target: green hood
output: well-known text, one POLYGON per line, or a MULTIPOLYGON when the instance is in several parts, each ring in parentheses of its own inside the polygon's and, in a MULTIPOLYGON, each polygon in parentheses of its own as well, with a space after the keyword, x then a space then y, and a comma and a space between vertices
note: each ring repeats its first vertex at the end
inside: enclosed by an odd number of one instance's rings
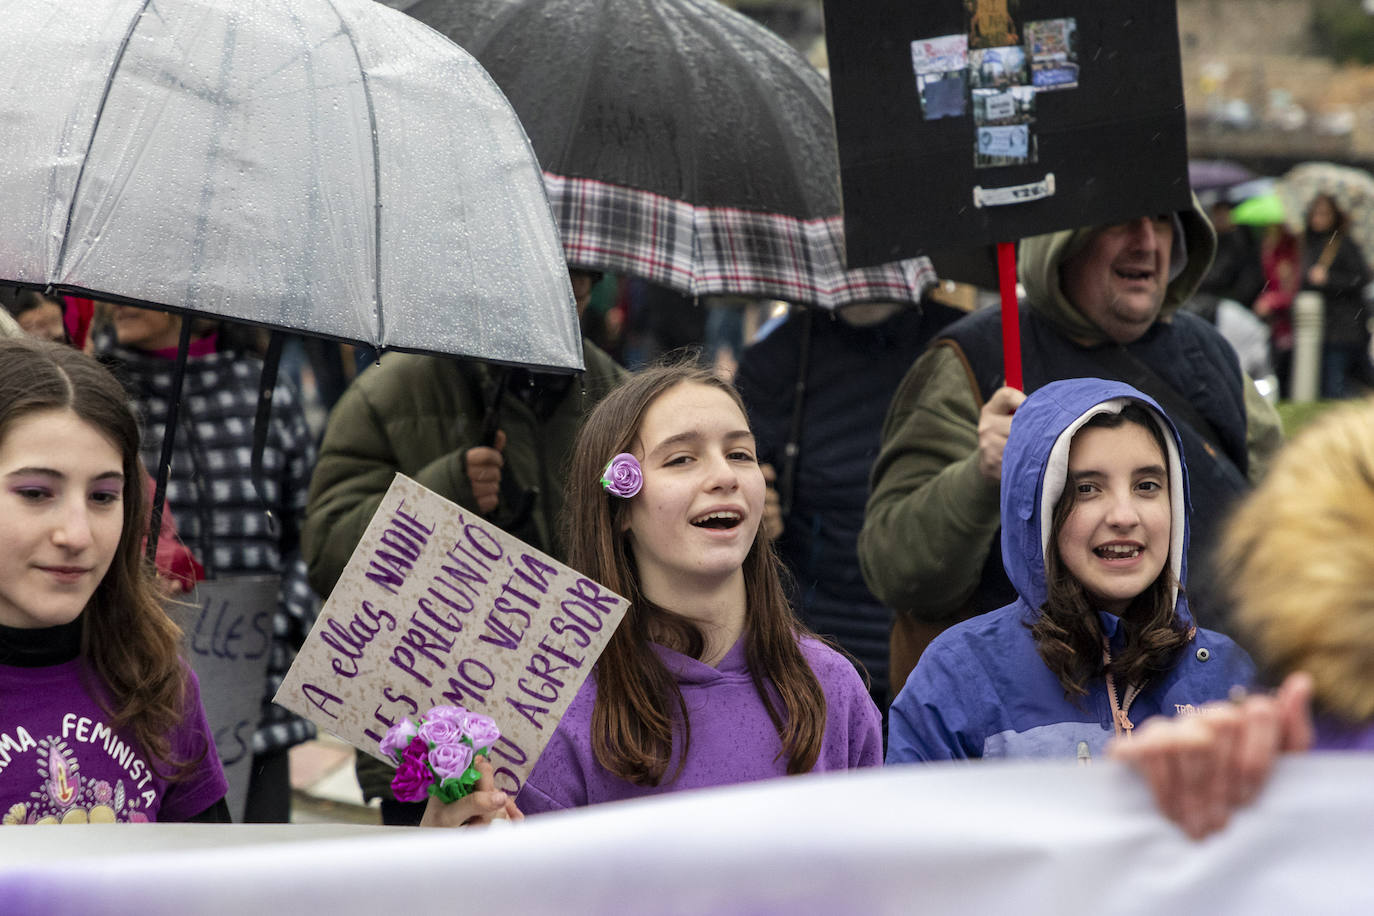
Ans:
MULTIPOLYGON (((1021 241, 1018 260, 1018 278, 1024 288, 1029 306, 1073 339, 1094 343, 1107 343, 1108 339, 1099 328, 1085 317, 1066 298, 1060 286, 1059 268, 1062 262, 1083 247, 1097 227, 1087 227, 1030 237, 1021 241)), ((1160 315, 1162 320, 1168 320, 1194 293, 1210 267, 1216 251, 1216 235, 1194 195, 1191 209, 1178 212, 1184 229, 1187 263, 1180 275, 1168 284, 1160 315)))

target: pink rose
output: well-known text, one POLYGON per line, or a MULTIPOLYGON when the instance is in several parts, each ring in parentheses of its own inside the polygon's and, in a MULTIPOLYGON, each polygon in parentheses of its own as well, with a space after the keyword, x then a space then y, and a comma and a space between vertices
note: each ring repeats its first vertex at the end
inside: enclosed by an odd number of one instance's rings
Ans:
POLYGON ((604 488, 613 495, 625 498, 630 498, 637 494, 642 486, 642 468, 633 454, 621 453, 612 458, 603 471, 601 482, 604 488))
POLYGON ((454 721, 446 719, 440 719, 436 720, 426 719, 420 727, 418 733, 418 737, 424 740, 430 747, 458 743, 462 736, 459 725, 454 721))
POLYGON ((472 744, 474 748, 479 749, 488 748, 500 738, 500 731, 493 719, 480 713, 469 712, 460 725, 463 734, 472 744))
POLYGON ((465 707, 454 705, 438 705, 429 710, 423 717, 423 721, 436 721, 440 720, 451 721, 461 725, 462 718, 469 714, 465 707))
POLYGON ((407 802, 423 801, 427 797, 432 778, 425 757, 411 757, 408 753, 402 760, 391 783, 393 795, 398 801, 407 802))
POLYGON ((416 735, 418 730, 414 723, 407 718, 402 718, 390 728, 380 742, 380 749, 383 754, 394 760, 416 735))
POLYGON ((460 778, 471 764, 473 757, 473 749, 466 744, 456 743, 436 745, 429 753, 429 764, 435 775, 441 779, 460 778))

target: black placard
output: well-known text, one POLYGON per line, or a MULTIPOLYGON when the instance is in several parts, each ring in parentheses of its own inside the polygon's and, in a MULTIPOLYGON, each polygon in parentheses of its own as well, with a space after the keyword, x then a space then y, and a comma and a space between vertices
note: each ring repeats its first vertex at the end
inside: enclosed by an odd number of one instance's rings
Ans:
POLYGON ((825 22, 840 156, 849 267, 867 266, 923 254, 933 255, 1078 226, 1104 224, 1188 207, 1186 133, 1175 6, 1165 0, 825 0, 825 22), (998 205, 1017 188, 1029 199, 998 205), (1035 199, 1051 178, 1054 193, 1035 199), (967 41, 963 60, 959 59, 959 35, 967 41))

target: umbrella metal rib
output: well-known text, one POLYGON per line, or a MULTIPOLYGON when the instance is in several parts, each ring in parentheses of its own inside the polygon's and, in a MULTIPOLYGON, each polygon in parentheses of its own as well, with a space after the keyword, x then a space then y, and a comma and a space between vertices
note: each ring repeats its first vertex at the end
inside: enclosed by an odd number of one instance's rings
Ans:
POLYGON ((376 317, 378 346, 385 346, 386 340, 385 315, 383 305, 381 242, 382 238, 382 181, 376 112, 367 69, 363 64, 356 40, 346 20, 338 12, 337 6, 330 0, 330 6, 339 17, 341 32, 348 40, 358 67, 361 80, 361 88, 366 103, 372 152, 374 208, 374 242, 373 246, 374 274, 374 312, 376 317))

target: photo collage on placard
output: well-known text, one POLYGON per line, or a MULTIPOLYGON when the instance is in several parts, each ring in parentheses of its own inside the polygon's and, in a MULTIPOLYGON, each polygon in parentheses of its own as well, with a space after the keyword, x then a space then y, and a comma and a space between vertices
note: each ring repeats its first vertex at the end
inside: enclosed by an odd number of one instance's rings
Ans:
POLYGON ((911 42, 913 65, 917 79, 918 92, 925 119, 932 120, 948 117, 963 117, 966 113, 966 103, 968 84, 968 36, 959 34, 911 42))
POLYGON ((1077 30, 1074 18, 1029 21, 1019 26, 1015 17, 1019 0, 963 0, 969 23, 969 32, 912 40, 912 58, 923 115, 926 120, 965 116, 970 110, 975 124, 974 164, 977 169, 1037 162, 1037 146, 1034 131, 1037 92, 1070 89, 1078 86, 1077 30))

